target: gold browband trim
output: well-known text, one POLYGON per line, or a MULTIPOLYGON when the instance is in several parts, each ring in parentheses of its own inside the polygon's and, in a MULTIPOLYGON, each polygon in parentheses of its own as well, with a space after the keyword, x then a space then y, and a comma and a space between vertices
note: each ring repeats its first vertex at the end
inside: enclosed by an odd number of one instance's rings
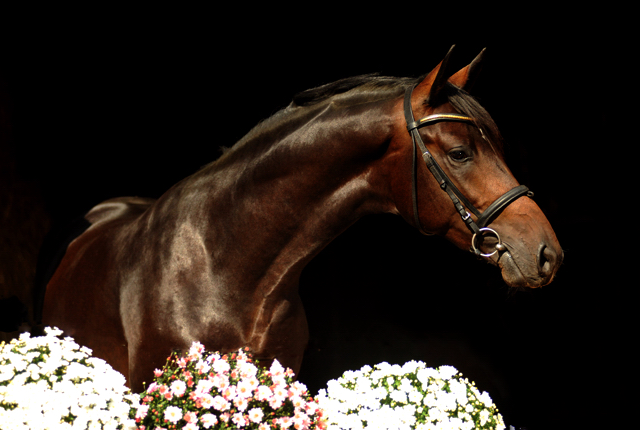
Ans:
POLYGON ((434 114, 423 118, 417 121, 418 125, 419 126, 427 122, 450 121, 468 121, 473 122, 472 118, 464 115, 456 114, 434 114))

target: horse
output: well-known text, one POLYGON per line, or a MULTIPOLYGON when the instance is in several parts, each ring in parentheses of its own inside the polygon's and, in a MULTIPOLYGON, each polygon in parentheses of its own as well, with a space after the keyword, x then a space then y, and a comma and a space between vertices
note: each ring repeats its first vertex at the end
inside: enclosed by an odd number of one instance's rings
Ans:
POLYGON ((298 290, 301 271, 325 246, 363 216, 376 213, 398 214, 425 235, 437 234, 499 267, 507 286, 538 288, 552 282, 564 255, 552 227, 525 185, 520 185, 505 164, 502 138, 493 119, 469 93, 481 67, 484 49, 469 65, 454 73, 450 65, 451 50, 433 70, 419 78, 398 78, 373 74, 344 79, 299 93, 287 107, 260 123, 219 158, 172 187, 157 200, 135 197, 114 198, 94 206, 83 218, 88 228, 71 242, 46 286, 42 324, 58 327, 124 375, 133 392, 140 392, 173 350, 187 350, 193 341, 201 341, 209 350, 230 351, 247 346, 264 366, 275 359, 298 374, 309 335, 305 313, 298 290))

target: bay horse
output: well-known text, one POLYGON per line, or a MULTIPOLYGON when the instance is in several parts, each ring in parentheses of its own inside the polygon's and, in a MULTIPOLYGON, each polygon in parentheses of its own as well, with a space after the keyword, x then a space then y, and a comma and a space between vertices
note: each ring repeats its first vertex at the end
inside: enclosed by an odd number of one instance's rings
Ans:
POLYGON ((421 79, 368 75, 345 79, 300 93, 290 105, 258 125, 217 160, 176 184, 157 200, 134 197, 115 198, 97 205, 83 217, 89 227, 71 242, 46 287, 42 324, 58 327, 124 374, 132 391, 140 392, 173 349, 187 350, 192 341, 200 341, 210 350, 229 351, 248 346, 261 362, 268 365, 274 358, 298 373, 309 334, 305 313, 298 291, 300 272, 318 252, 365 214, 396 213, 425 234, 437 234, 500 267, 504 281, 511 286, 538 288, 552 281, 564 255, 550 224, 524 185, 519 185, 505 164, 500 133, 486 110, 468 93, 483 59, 484 50, 472 63, 455 73, 449 70, 450 50, 442 62, 421 79))

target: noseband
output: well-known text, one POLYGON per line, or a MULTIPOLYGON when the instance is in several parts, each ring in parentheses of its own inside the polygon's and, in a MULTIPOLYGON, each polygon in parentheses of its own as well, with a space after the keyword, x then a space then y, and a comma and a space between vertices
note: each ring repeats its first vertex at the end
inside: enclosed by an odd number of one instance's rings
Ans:
POLYGON ((472 232, 471 251, 482 257, 491 257, 497 252, 507 249, 502 243, 499 234, 494 230, 487 227, 504 208, 519 198, 526 195, 532 198, 533 194, 525 185, 519 185, 504 194, 496 200, 482 213, 462 194, 438 164, 433 156, 429 151, 420 136, 418 129, 441 122, 460 122, 475 125, 471 117, 455 113, 434 114, 415 121, 412 109, 411 100, 412 93, 415 86, 406 89, 404 101, 404 111, 408 130, 412 138, 413 146, 413 172, 412 189, 413 209, 415 221, 418 228, 423 234, 428 234, 423 231, 419 218, 417 199, 417 179, 416 144, 420 149, 424 162, 442 189, 447 192, 455 207, 468 229, 472 232), (497 240, 494 251, 490 253, 482 253, 476 245, 477 240, 486 235, 493 235, 497 240), (473 220, 467 209, 475 215, 477 220, 473 220))

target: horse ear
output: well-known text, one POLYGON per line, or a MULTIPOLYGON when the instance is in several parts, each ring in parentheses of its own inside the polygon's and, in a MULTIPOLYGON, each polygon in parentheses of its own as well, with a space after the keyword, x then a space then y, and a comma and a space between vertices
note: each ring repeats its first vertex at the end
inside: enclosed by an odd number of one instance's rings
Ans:
POLYGON ((469 92, 473 86, 481 70, 485 52, 486 48, 481 51, 481 52, 471 63, 459 71, 450 78, 449 82, 469 92))
POLYGON ((440 93, 445 86, 450 75, 449 66, 449 60, 455 45, 453 45, 448 52, 445 57, 420 83, 414 90, 419 96, 421 98, 425 98, 427 103, 435 107, 438 103, 438 98, 440 93))

